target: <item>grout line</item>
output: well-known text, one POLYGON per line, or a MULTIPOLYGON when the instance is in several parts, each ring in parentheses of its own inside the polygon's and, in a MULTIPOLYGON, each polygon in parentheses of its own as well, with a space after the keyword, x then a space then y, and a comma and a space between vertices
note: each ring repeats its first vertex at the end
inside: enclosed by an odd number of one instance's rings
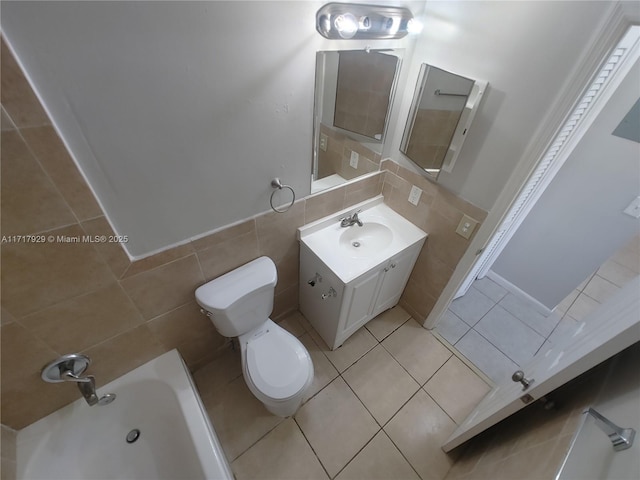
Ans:
POLYGON ((291 417, 298 429, 302 435, 307 444, 315 456, 318 462, 322 468, 325 472, 328 478, 330 479, 332 478, 329 474, 320 458, 305 434, 303 430, 299 424, 296 418, 295 414, 291 417))
MULTIPOLYGON (((436 339, 440 341, 451 353, 483 380, 483 381, 492 388, 496 387, 496 383, 485 373, 463 354, 453 345, 449 344, 447 340, 438 332, 434 331, 432 333, 436 339)), ((473 329, 470 327, 469 331, 473 329)))
MULTIPOLYGON (((403 458, 420 479, 422 479, 423 478, 416 469, 411 462, 405 455, 401 448, 395 443, 389 434, 383 428, 382 431, 384 434, 392 444, 397 450, 403 458)), ((415 397, 415 396, 418 392, 411 397, 411 398, 415 397)))
MULTIPOLYGON (((422 386, 421 389, 428 397, 432 399, 432 400, 445 414, 456 426, 459 426, 458 422, 455 420, 453 418, 445 409, 445 408, 438 403, 438 401, 425 390, 422 386)), ((471 413, 472 409, 469 413, 471 413)))
MULTIPOLYGON (((76 224, 80 225, 81 221, 67 199, 62 192, 57 184, 44 167, 40 159, 22 133, 22 128, 18 128, 17 132, 20 138, 27 148, 31 156, 36 162, 46 177, 69 210, 72 215, 76 220, 76 224)), ((39 128, 50 127, 63 144, 63 146, 67 154, 69 153, 64 144, 53 125, 46 125, 39 127, 31 127, 34 128, 39 128)), ((77 171, 78 169, 77 165, 72 161, 77 171)))

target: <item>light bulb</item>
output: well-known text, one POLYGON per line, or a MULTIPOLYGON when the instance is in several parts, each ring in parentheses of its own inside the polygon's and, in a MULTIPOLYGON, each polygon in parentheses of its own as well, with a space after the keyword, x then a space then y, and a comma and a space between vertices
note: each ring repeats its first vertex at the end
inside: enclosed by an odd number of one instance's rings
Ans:
POLYGON ((353 14, 349 13, 346 13, 339 15, 335 18, 334 23, 335 27, 342 38, 347 39, 351 38, 355 35, 358 30, 358 22, 356 18, 353 14))
POLYGON ((417 20, 413 18, 408 21, 407 26, 407 32, 411 34, 418 34, 422 32, 423 28, 423 24, 417 20))

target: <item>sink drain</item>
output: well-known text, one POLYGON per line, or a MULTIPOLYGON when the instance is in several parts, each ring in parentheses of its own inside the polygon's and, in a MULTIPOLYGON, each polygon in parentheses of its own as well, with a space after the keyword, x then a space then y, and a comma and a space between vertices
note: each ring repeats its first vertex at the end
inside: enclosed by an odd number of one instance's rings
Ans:
POLYGON ((127 434, 126 439, 127 443, 132 443, 136 442, 139 438, 141 433, 139 429, 133 429, 127 434))
POLYGON ((361 243, 357 241, 353 241, 355 242, 352 242, 352 246, 356 248, 360 247, 361 245, 361 243))

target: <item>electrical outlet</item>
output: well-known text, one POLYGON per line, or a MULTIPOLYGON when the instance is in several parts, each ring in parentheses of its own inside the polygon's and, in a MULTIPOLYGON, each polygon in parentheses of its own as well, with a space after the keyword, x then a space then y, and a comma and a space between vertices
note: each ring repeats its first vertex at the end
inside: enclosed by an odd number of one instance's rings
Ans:
POLYGON ((408 201, 412 204, 416 206, 418 205, 420 197, 422 193, 422 190, 414 185, 413 185, 408 198, 408 201))
POLYGON ((325 134, 321 133, 320 136, 319 144, 319 148, 323 151, 325 151, 327 150, 328 140, 328 136, 325 134))
POLYGON ((455 232, 466 239, 469 239, 478 224, 478 222, 472 218, 466 215, 464 215, 459 224, 455 232))
POLYGON ((351 151, 350 160, 350 166, 354 168, 355 169, 357 169, 358 165, 359 158, 359 154, 357 152, 353 151, 351 151))

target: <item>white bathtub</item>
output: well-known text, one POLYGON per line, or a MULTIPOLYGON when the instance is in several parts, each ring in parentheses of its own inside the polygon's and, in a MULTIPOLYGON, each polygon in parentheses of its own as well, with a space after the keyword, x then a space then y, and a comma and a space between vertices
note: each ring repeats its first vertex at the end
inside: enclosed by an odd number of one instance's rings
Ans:
MULTIPOLYGON (((128 373, 105 386, 98 388, 98 394, 115 393, 118 397, 109 405, 89 407, 82 398, 18 432, 17 439, 17 479, 47 479, 83 480, 132 479, 234 479, 214 430, 209 421, 191 378, 177 351, 173 350, 128 373), (140 429, 139 439, 131 444, 126 441, 127 434, 133 429, 140 429)), ((50 388, 61 388, 59 384, 50 388)))

